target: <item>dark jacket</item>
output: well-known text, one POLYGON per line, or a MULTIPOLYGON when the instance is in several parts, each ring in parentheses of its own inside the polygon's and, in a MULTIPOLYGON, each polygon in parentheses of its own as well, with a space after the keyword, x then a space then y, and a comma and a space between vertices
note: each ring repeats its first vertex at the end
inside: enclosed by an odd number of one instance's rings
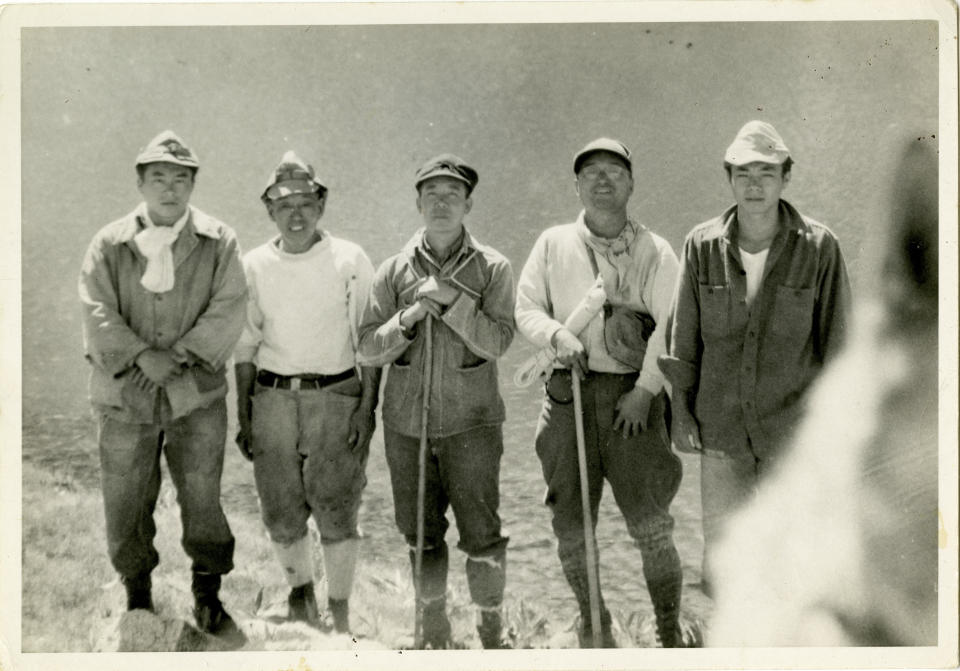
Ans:
POLYGON ((780 200, 780 220, 783 224, 770 246, 760 289, 749 311, 746 302, 746 279, 737 244, 736 205, 718 217, 695 227, 686 238, 680 262, 680 273, 668 329, 668 355, 661 358, 661 368, 674 387, 674 396, 686 393, 688 399, 695 399, 692 410, 698 422, 704 449, 744 456, 772 457, 794 428, 802 408, 802 397, 827 360, 839 350, 845 331, 850 305, 850 286, 840 247, 831 231, 780 200))

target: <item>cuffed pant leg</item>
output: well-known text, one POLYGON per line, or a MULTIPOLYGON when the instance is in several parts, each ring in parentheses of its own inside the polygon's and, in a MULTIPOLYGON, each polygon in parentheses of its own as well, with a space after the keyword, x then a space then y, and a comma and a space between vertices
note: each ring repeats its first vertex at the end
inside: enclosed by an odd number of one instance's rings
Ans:
POLYGON ((467 554, 466 572, 471 598, 480 608, 498 608, 502 602, 506 576, 506 547, 509 540, 501 534, 501 522, 498 511, 500 461, 503 449, 502 428, 498 425, 477 428, 436 442, 440 475, 455 515, 460 537, 459 548, 467 554))
POLYGON ((160 487, 160 458, 162 434, 158 426, 125 423, 100 415, 98 439, 102 473, 102 483, 109 557, 114 568, 121 576, 130 577, 149 573, 159 564, 159 556, 153 544, 156 531, 153 515, 160 487))
POLYGON ((233 555, 235 542, 220 502, 220 485, 223 467, 226 433, 226 399, 219 399, 209 405, 171 422, 165 433, 165 451, 172 478, 176 487, 183 529, 182 544, 185 551, 192 560, 192 568, 195 573, 214 574, 226 574, 233 568, 233 555))
POLYGON ((263 521, 271 540, 282 545, 292 545, 307 536, 307 523, 310 513, 303 481, 302 468, 303 459, 298 450, 299 440, 298 408, 296 394, 285 390, 276 390, 258 386, 254 396, 251 429, 254 472, 263 521))
POLYGON ((756 462, 753 457, 733 458, 718 453, 704 452, 701 461, 701 495, 703 516, 704 552, 703 574, 705 581, 709 587, 713 578, 711 554, 723 536, 724 528, 730 517, 754 495, 758 478, 756 462))
MULTIPOLYGON (((535 439, 536 448, 546 486, 545 501, 551 512, 553 529, 558 541, 558 554, 564 574, 574 593, 582 614, 589 613, 589 600, 582 506, 573 403, 562 404, 545 397, 535 439)), ((595 401, 592 384, 589 380, 582 384, 582 397, 584 409, 584 427, 591 516, 595 529, 603 484, 603 474, 597 444, 595 401)), ((596 581, 599 587, 599 569, 596 581)))

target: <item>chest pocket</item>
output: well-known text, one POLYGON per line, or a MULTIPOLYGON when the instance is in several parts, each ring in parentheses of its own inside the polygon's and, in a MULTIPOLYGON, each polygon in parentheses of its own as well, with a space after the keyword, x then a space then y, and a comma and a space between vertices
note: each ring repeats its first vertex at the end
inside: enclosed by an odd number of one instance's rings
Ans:
POLYGON ((805 341, 810 333, 815 302, 815 295, 813 287, 804 289, 785 286, 777 286, 776 299, 771 327, 771 331, 780 338, 805 341))
POLYGON ((700 285, 700 300, 701 308, 700 321, 701 331, 705 340, 722 337, 729 333, 730 309, 730 298, 731 294, 729 285, 700 285))

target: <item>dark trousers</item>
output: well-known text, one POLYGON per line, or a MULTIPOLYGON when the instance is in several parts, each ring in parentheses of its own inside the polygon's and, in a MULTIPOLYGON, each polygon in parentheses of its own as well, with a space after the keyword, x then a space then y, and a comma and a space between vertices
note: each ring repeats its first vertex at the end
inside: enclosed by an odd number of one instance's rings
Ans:
MULTIPOLYGON (((681 461, 671 450, 666 430, 666 399, 662 393, 652 400, 648 429, 625 440, 613 427, 617 400, 633 387, 636 375, 591 373, 581 384, 586 455, 591 517, 595 528, 604 478, 609 482, 617 504, 625 519, 627 530, 640 550, 643 563, 643 571, 655 610, 670 618, 679 608, 681 565, 672 536, 674 522, 668 508, 678 489, 682 474, 681 461)), ((589 599, 574 412, 569 371, 555 371, 548 388, 536 433, 536 449, 547 486, 545 500, 551 511, 553 529, 558 541, 558 553, 564 573, 575 594, 582 614, 588 613, 589 599)))
MULTIPOLYGON (((423 599, 427 601, 443 598, 446 590, 447 553, 444 538, 448 525, 446 510, 452 506, 460 537, 458 547, 467 554, 466 572, 472 600, 481 607, 494 608, 501 605, 505 583, 505 557, 508 538, 502 535, 499 513, 499 468, 503 447, 501 426, 497 425, 476 428, 453 436, 428 440, 425 487, 423 599)), ((391 478, 397 527, 412 548, 416 546, 419 438, 401 435, 385 427, 385 450, 391 478)))
POLYGON ((200 573, 225 574, 231 570, 235 542, 220 504, 220 488, 226 436, 226 399, 219 399, 206 408, 198 409, 183 417, 161 424, 131 424, 101 415, 99 425, 99 444, 109 557, 120 576, 130 577, 151 572, 160 561, 153 543, 156 531, 153 515, 161 483, 160 454, 165 454, 181 511, 182 533, 181 544, 192 561, 193 570, 200 573))

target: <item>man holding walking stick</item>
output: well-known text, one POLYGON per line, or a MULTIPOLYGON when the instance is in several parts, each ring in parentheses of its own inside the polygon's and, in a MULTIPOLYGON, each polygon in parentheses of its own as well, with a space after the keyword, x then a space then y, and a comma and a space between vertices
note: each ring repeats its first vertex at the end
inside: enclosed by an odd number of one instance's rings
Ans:
POLYGON ((514 285, 510 264, 499 252, 473 239, 462 223, 472 206, 471 194, 479 179, 476 172, 457 157, 446 153, 429 160, 416 172, 417 206, 425 224, 401 251, 378 268, 360 331, 359 362, 365 366, 389 365, 382 409, 386 455, 391 477, 397 526, 408 542, 417 588, 416 646, 434 649, 451 648, 451 630, 445 607, 448 553, 444 538, 448 525, 445 511, 452 505, 460 536, 459 548, 467 554, 466 571, 471 598, 479 608, 478 631, 483 648, 502 648, 501 606, 505 583, 507 537, 502 535, 499 514, 499 472, 505 411, 498 387, 497 361, 514 338, 514 285))
POLYGON ((549 228, 538 238, 519 278, 516 314, 518 329, 533 345, 554 350, 556 367, 547 380, 543 410, 537 427, 536 448, 547 486, 545 501, 551 510, 561 566, 576 598, 580 612, 579 637, 581 647, 615 647, 610 616, 600 593, 594 530, 605 477, 609 482, 630 534, 641 551, 643 572, 653 605, 660 642, 665 648, 683 645, 678 621, 682 581, 680 560, 672 538, 673 520, 668 509, 681 480, 681 462, 670 450, 666 428, 668 405, 656 357, 664 352, 664 332, 678 266, 677 258, 667 242, 627 216, 627 204, 633 190, 631 152, 618 140, 602 138, 588 144, 574 157, 575 186, 584 208, 575 222, 549 228), (599 274, 607 300, 577 335, 568 326, 588 294, 596 287, 599 274), (581 471, 586 471, 586 496, 581 496, 581 471))

